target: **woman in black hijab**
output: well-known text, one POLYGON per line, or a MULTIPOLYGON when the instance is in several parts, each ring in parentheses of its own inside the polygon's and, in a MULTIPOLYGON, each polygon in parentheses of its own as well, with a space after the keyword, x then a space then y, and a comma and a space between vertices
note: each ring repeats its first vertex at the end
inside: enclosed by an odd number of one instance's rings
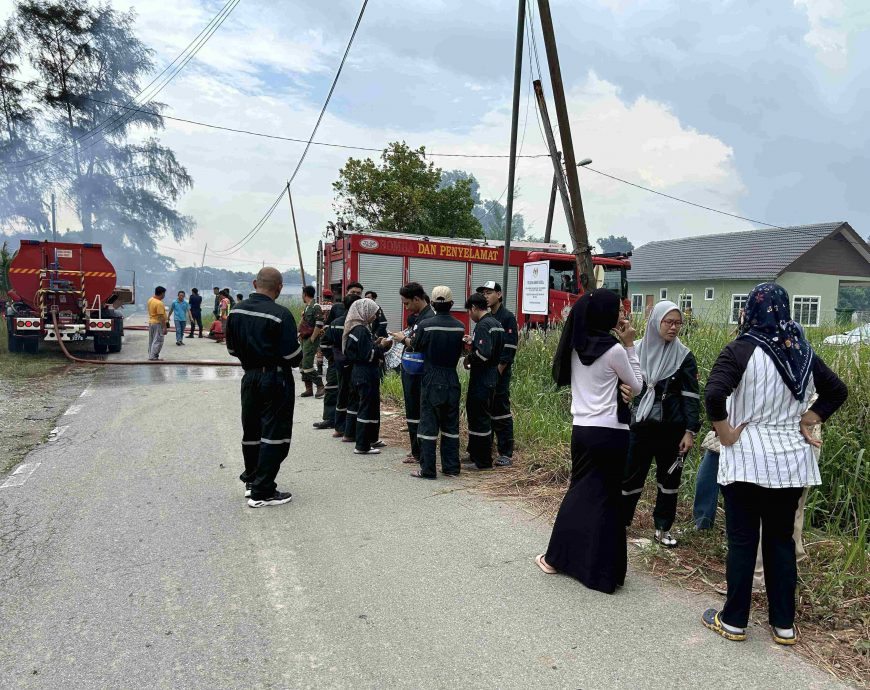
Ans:
POLYGON ((642 390, 642 376, 634 345, 635 330, 626 320, 619 296, 607 289, 599 289, 578 299, 566 322, 554 362, 553 373, 557 385, 571 385, 573 426, 571 447, 572 465, 570 485, 556 518, 547 552, 538 556, 535 562, 547 574, 562 573, 574 577, 591 589, 611 593, 624 583, 627 561, 625 528, 621 515, 621 479, 627 456, 629 437, 629 412, 619 393, 620 381, 628 384, 636 396, 642 390))

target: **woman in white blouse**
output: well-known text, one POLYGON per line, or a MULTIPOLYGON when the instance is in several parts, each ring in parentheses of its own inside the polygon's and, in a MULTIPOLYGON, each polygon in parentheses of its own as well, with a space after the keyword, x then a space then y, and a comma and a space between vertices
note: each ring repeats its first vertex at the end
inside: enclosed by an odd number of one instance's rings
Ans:
POLYGON ((703 624, 729 640, 740 641, 746 638, 756 554, 761 526, 761 543, 770 622, 775 643, 792 646, 796 640, 794 625, 797 574, 793 529, 796 509, 804 487, 822 484, 814 447, 820 446, 811 429, 828 418, 846 401, 847 388, 812 350, 800 326, 791 320, 788 293, 776 283, 759 284, 749 295, 740 336, 725 347, 709 375, 705 395, 706 411, 722 444, 718 475, 724 499, 728 542, 726 603, 721 611, 709 609, 702 615, 703 624), (808 402, 815 391, 819 396, 811 406, 808 402))
POLYGON ((640 365, 634 347, 635 330, 627 321, 618 295, 606 289, 600 289, 579 299, 566 322, 554 365, 554 377, 559 385, 571 385, 573 426, 571 447, 572 463, 571 482, 556 518, 547 552, 536 557, 537 565, 547 574, 562 573, 574 577, 591 589, 611 593, 624 583, 627 568, 626 533, 621 514, 621 481, 628 449, 630 412, 618 393, 620 381, 628 384, 635 395, 643 389, 640 365), (618 328, 620 340, 610 332, 618 328))

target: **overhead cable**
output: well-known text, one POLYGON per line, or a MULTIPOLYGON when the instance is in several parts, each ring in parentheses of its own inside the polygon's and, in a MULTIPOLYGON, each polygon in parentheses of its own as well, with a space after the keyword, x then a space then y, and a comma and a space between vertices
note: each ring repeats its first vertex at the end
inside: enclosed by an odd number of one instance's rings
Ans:
MULTIPOLYGON (((159 93, 180 73, 225 21, 242 0, 229 0, 223 7, 173 61, 151 80, 148 85, 121 107, 134 111, 141 109, 128 107, 141 98, 149 102, 159 93), (164 81, 155 89, 151 88, 162 79, 164 81)), ((70 151, 80 142, 90 137, 94 137, 93 141, 81 150, 86 150, 101 142, 107 134, 126 123, 133 114, 116 113, 97 124, 94 128, 83 133, 72 139, 70 143, 30 159, 15 162, 6 166, 12 170, 22 169, 43 162, 70 151), (105 132, 102 136, 98 136, 101 132, 105 132)))

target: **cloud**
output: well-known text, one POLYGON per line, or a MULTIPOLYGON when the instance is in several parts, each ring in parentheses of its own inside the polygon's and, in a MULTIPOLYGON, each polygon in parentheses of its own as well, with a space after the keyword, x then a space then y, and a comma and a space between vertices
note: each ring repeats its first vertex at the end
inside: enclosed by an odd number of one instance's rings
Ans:
MULTIPOLYGON (((600 170, 703 204, 781 224, 847 218, 859 229, 870 226, 870 201, 863 181, 869 178, 870 42, 859 40, 870 19, 867 0, 798 0, 782 4, 740 0, 715 3, 655 2, 635 3, 624 0, 553 0, 552 6, 578 159, 589 156, 600 170)), ((515 11, 502 0, 459 1, 383 0, 371 3, 317 139, 376 147, 398 138, 431 150, 504 155, 509 141, 515 11)), ((159 97, 171 106, 167 114, 307 139, 359 10, 359 0, 275 3, 245 0, 186 70, 159 97)), ((297 162, 302 146, 170 123, 162 136, 192 173, 197 184, 180 205, 199 222, 195 237, 180 247, 192 251, 229 246, 248 231, 271 203, 297 162)), ((591 235, 626 234, 638 244, 649 239, 745 228, 749 225, 665 199, 583 170, 580 177, 591 235)), ((114 0, 116 8, 136 7, 140 37, 157 51, 161 67, 173 58, 213 16, 219 4, 203 0, 114 0)), ((324 224, 333 216, 331 184, 348 155, 370 154, 313 147, 293 189, 308 265, 324 224)), ((536 232, 543 232, 552 173, 548 160, 521 159, 518 172, 522 194, 516 203, 536 232)), ((283 204, 258 236, 234 257, 294 264, 288 209, 283 204)), ((507 161, 432 157, 442 168, 464 168, 479 177, 484 197, 498 198, 506 187, 507 161)), ((523 86, 524 153, 545 152, 533 106, 527 113, 528 81, 523 86)), ((567 241, 564 222, 557 212, 556 237, 567 241)), ((11 12, 11 0, 0 0, 0 11, 11 12)), ((546 57, 537 31, 540 59, 546 57)))
POLYGON ((820 61, 832 69, 841 69, 845 67, 847 56, 847 43, 848 35, 846 30, 841 23, 845 13, 845 5, 844 0, 794 0, 794 6, 805 9, 809 22, 810 29, 804 36, 804 41, 815 50, 820 61))

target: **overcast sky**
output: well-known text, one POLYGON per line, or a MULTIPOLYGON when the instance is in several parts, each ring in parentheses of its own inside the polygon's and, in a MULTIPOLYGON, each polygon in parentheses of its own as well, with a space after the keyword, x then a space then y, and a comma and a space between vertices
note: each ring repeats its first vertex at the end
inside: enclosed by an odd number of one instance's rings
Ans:
MULTIPOLYGON (((847 219, 865 237, 870 231, 870 2, 859 0, 555 0, 551 2, 577 158, 591 157, 596 168, 675 196, 776 224, 797 224, 847 219)), ((371 0, 317 140, 375 147, 397 139, 438 152, 500 154, 508 152, 516 12, 514 0, 371 0)), ((160 95, 169 115, 305 139, 311 131, 357 16, 361 0, 243 2, 185 70, 160 95)), ((188 266, 207 241, 211 252, 231 246, 260 219, 296 165, 304 146, 169 122, 161 137, 193 175, 196 185, 179 203, 198 223, 192 237, 166 253, 188 266)), ((580 178, 590 236, 627 235, 637 246, 651 240, 751 228, 752 224, 686 206, 584 171, 580 178)), ((115 8, 136 10, 138 36, 155 50, 160 69, 176 57, 224 3, 208 0, 114 0, 115 8)), ((308 271, 326 222, 334 218, 331 184, 348 155, 375 155, 313 146, 293 187, 308 271)), ((286 201, 254 240, 229 259, 210 258, 212 264, 242 268, 263 260, 283 267, 296 265, 286 201)), ((522 159, 517 170, 521 195, 516 204, 534 233, 543 233, 552 171, 547 159, 522 159)), ((506 186, 507 160, 432 158, 440 167, 465 169, 479 178, 483 197, 500 198, 506 186)), ((521 108, 522 153, 535 155, 546 150, 529 96, 527 58, 521 108)), ((554 237, 567 242, 565 225, 558 213, 554 237)), ((542 70, 548 69, 535 16, 542 70)), ((0 0, 1 15, 11 14, 11 0, 0 0)))

